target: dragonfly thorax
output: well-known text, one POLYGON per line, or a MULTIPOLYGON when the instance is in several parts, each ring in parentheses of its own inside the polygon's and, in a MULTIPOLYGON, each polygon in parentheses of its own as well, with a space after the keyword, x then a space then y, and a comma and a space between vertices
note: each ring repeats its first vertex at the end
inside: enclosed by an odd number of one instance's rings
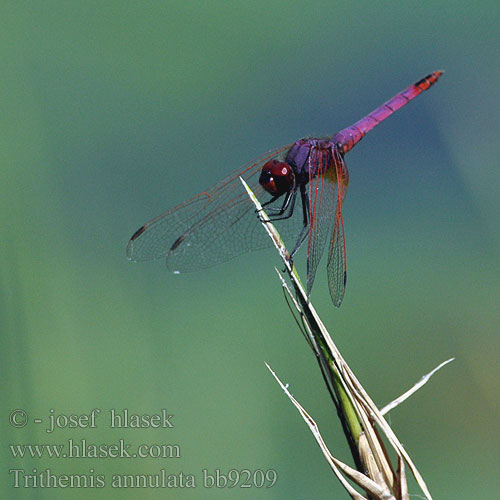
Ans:
POLYGON ((296 142, 290 149, 286 157, 286 162, 291 165, 297 177, 297 181, 306 183, 311 178, 317 175, 328 168, 332 162, 332 150, 334 146, 329 140, 321 139, 314 139, 302 139, 296 142))
POLYGON ((264 189, 273 196, 278 197, 290 191, 295 186, 295 178, 294 173, 291 167, 288 163, 274 159, 268 161, 263 165, 259 179, 259 182, 264 189))

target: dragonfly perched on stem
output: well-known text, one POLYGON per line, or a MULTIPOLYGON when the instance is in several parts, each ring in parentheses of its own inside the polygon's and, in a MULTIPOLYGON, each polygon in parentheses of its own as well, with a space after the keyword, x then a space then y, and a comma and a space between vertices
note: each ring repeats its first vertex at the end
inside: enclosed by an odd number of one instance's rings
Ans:
POLYGON ((132 236, 127 247, 127 255, 130 260, 137 261, 166 258, 167 268, 176 273, 194 271, 228 260, 246 252, 268 246, 269 242, 259 234, 260 230, 256 215, 239 180, 240 175, 259 198, 265 195, 272 197, 263 203, 272 220, 279 221, 279 230, 284 239, 295 238, 292 257, 307 240, 307 293, 311 292, 317 268, 329 237, 327 272, 330 293, 335 306, 340 307, 344 296, 347 277, 346 256, 342 207, 349 181, 348 172, 344 157, 369 131, 434 84, 444 72, 435 71, 404 90, 354 124, 327 138, 305 138, 273 150, 233 172, 209 189, 169 210, 141 226, 132 236), (296 209, 299 199, 301 210, 296 209))

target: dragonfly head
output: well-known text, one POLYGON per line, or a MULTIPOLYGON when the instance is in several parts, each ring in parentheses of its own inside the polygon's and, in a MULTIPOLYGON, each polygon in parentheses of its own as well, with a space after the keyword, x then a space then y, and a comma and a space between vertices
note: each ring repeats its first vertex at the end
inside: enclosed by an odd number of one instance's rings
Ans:
POLYGON ((290 191, 295 185, 295 178, 293 170, 288 163, 274 159, 268 161, 263 165, 259 179, 259 182, 264 189, 273 196, 278 197, 290 191))

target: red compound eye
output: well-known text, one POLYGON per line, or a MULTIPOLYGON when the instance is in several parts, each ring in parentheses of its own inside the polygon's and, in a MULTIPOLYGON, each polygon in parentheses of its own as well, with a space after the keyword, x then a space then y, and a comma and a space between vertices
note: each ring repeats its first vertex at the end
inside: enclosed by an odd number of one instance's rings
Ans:
POLYGON ((263 188, 273 196, 280 196, 292 189, 294 182, 294 174, 292 168, 287 163, 273 159, 265 163, 262 168, 259 181, 263 188))

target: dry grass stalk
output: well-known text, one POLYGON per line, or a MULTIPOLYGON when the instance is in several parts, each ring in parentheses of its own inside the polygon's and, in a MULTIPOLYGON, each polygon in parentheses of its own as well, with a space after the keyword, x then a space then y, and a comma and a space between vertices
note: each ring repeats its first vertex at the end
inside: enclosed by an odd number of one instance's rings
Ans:
POLYGON ((245 187, 256 208, 262 223, 278 250, 294 288, 296 299, 279 273, 290 306, 295 309, 302 323, 304 335, 317 358, 325 380, 339 412, 358 470, 352 468, 334 457, 327 448, 316 423, 290 392, 268 365, 271 372, 300 413, 312 432, 332 469, 351 497, 356 500, 368 499, 389 500, 408 500, 409 496, 405 468, 407 464, 426 498, 433 499, 420 473, 385 419, 384 414, 402 402, 427 382, 432 374, 452 360, 445 361, 421 380, 411 389, 381 410, 376 406, 341 355, 321 320, 309 300, 283 241, 247 184, 242 180, 245 187), (384 434, 397 456, 397 470, 393 467, 386 448, 378 429, 384 434), (357 491, 347 479, 351 481, 363 490, 367 497, 357 491))

